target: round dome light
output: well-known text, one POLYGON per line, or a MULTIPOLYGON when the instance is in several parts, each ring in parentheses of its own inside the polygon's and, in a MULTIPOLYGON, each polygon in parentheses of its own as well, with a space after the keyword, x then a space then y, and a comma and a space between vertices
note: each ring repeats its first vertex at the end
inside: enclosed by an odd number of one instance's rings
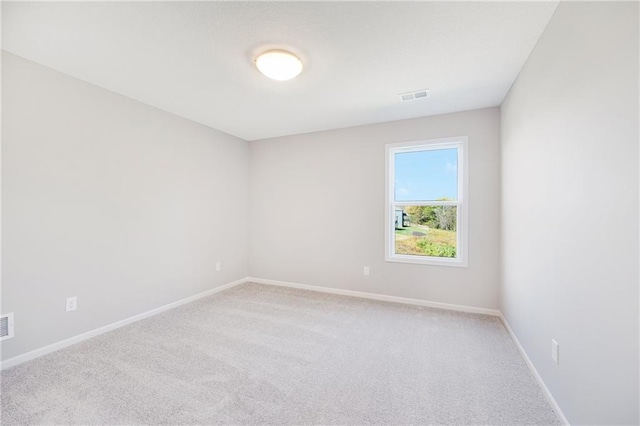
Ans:
POLYGON ((269 50, 259 55, 255 60, 255 64, 259 71, 269 78, 280 81, 290 80, 300 74, 303 68, 303 64, 299 58, 290 52, 282 50, 269 50))

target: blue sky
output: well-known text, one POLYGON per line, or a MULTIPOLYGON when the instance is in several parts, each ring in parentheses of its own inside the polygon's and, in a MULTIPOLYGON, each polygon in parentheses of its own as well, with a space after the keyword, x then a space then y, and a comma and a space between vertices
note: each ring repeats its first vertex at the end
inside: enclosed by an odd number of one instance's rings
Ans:
POLYGON ((442 198, 457 199, 457 149, 447 149, 400 153, 395 153, 395 187, 396 201, 423 201, 436 200, 442 198))

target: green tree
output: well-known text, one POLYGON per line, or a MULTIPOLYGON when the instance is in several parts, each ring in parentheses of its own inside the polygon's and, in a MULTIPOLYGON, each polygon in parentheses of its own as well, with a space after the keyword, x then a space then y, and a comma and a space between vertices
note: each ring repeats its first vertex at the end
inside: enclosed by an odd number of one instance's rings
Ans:
MULTIPOLYGON (((457 226, 457 206, 408 206, 403 209, 409 216, 409 221, 413 224, 424 225, 430 228, 455 231, 457 226)), ((441 198, 436 201, 449 201, 449 198, 441 198)))
POLYGON ((436 217, 436 221, 437 225, 436 228, 446 230, 455 231, 457 223, 457 206, 435 206, 434 209, 434 213, 436 217))
POLYGON ((436 217, 433 206, 408 206, 404 209, 409 216, 410 222, 414 224, 425 225, 431 227, 435 223, 436 217))

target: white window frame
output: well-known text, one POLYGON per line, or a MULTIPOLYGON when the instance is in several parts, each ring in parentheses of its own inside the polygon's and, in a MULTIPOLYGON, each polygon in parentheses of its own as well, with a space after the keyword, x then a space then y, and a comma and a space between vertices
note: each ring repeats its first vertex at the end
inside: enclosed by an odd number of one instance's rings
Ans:
POLYGON ((396 143, 385 144, 386 153, 385 228, 385 260, 389 262, 396 262, 457 267, 468 267, 468 261, 468 136, 455 137, 396 143), (399 153, 446 149, 457 148, 458 158, 457 172, 458 196, 456 201, 429 201, 407 202, 395 202, 395 154, 399 153), (410 205, 425 206, 448 205, 457 206, 457 235, 456 258, 447 258, 431 256, 405 255, 395 253, 395 210, 398 205, 406 206, 410 205))

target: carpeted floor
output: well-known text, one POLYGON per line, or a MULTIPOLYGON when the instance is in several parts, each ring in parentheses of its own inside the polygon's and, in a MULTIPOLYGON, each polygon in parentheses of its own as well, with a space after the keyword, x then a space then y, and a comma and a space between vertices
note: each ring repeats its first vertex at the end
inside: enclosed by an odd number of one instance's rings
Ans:
POLYGON ((560 424, 498 318, 247 283, 92 339, 2 372, 2 425, 27 424, 385 424, 389 425, 412 424, 560 424))

